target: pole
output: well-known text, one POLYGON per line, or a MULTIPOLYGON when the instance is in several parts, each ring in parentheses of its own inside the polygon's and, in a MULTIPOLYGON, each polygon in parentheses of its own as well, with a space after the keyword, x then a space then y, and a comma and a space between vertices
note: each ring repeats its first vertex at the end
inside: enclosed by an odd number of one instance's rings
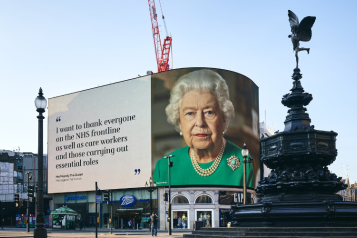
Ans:
MULTIPOLYGON (((38 198, 37 200, 38 196, 34 197, 33 197, 31 202, 34 203, 35 203, 35 217, 37 217, 38 211, 37 212, 38 202, 38 198)), ((38 189, 36 186, 36 194, 38 194, 38 189)))
POLYGON ((111 233, 112 235, 113 222, 112 218, 113 210, 113 205, 112 207, 113 201, 113 192, 111 189, 110 203, 111 201, 111 227, 110 225, 111 229, 111 233))
POLYGON ((246 199, 247 193, 246 195, 247 190, 246 185, 246 165, 247 161, 245 157, 243 161, 244 163, 244 173, 243 175, 244 181, 243 185, 244 183, 243 192, 243 204, 246 205, 246 199))
POLYGON ((29 211, 29 179, 30 181, 29 176, 29 172, 27 172, 28 178, 28 184, 27 189, 28 187, 27 192, 27 222, 26 220, 27 227, 26 225, 27 229, 27 232, 30 232, 30 228, 29 219, 30 216, 29 211))
POLYGON ((2 203, 2 206, 1 211, 2 209, 1 216, 1 228, 3 231, 3 219, 4 221, 3 216, 4 211, 3 206, 4 201, 0 202, 2 203))
MULTIPOLYGON (((36 225, 34 231, 34 238, 47 238, 47 231, 44 226, 44 216, 43 205, 44 207, 43 199, 44 201, 43 194, 43 122, 44 116, 41 114, 45 112, 45 108, 37 108, 37 112, 39 112, 39 115, 37 116, 38 120, 38 187, 36 197, 37 195, 37 206, 36 225)), ((42 90, 40 87, 39 93, 39 97, 43 96, 42 90)), ((38 99, 37 97, 36 100, 38 99)))
POLYGON ((171 178, 170 169, 173 165, 173 164, 170 160, 171 157, 174 157, 174 155, 170 155, 163 157, 168 159, 168 177, 169 187, 168 198, 169 202, 168 207, 168 230, 170 236, 172 234, 171 229, 171 178))
POLYGON ((169 176, 169 189, 168 198, 169 202, 168 207, 168 221, 169 219, 168 224, 169 222, 168 231, 169 235, 171 236, 172 233, 171 228, 171 192, 170 181, 171 183, 170 178, 170 172, 171 164, 170 160, 171 156, 169 154, 168 158, 169 176))
POLYGON ((150 195, 150 214, 152 214, 152 195, 153 189, 151 188, 149 189, 150 195))
MULTIPOLYGON (((95 212, 96 216, 95 225, 95 237, 97 238, 98 236, 98 224, 97 219, 98 221, 97 206, 97 201, 95 204, 95 212)), ((95 193, 97 196, 97 182, 95 182, 95 193)))

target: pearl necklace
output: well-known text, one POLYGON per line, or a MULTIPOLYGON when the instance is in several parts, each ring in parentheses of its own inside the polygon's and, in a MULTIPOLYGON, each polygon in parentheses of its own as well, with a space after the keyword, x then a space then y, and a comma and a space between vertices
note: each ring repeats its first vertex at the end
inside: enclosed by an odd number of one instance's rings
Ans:
POLYGON ((207 177, 208 176, 212 175, 217 169, 221 161, 224 151, 226 143, 225 139, 224 141, 223 139, 223 143, 219 153, 213 164, 208 168, 206 169, 201 168, 196 159, 195 158, 193 149, 191 149, 191 156, 190 154, 192 164, 197 173, 201 176, 207 177))

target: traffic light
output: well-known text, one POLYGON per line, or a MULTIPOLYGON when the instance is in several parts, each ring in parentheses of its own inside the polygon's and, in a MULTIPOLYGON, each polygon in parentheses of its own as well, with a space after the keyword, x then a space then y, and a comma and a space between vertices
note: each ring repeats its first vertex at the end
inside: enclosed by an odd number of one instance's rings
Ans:
POLYGON ((164 201, 168 201, 168 193, 164 193, 163 195, 163 199, 164 201))
POLYGON ((104 201, 108 202, 106 203, 109 204, 110 200, 109 195, 109 191, 107 190, 108 191, 104 191, 104 201))
POLYGON ((20 201, 19 198, 19 194, 14 194, 14 196, 15 206, 18 207, 20 206, 19 201, 20 201))
POLYGON ((29 185, 28 188, 28 196, 29 198, 33 198, 34 196, 34 185, 29 185))

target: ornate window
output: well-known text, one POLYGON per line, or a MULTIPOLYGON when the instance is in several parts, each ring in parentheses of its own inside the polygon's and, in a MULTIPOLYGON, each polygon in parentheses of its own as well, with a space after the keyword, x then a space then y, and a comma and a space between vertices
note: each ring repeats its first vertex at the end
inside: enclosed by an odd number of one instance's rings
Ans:
POLYGON ((195 203, 198 204, 203 204, 201 203, 208 204, 212 204, 213 202, 211 197, 207 195, 199 195, 201 196, 197 197, 195 203))
POLYGON ((181 195, 179 195, 175 196, 172 200, 172 204, 189 204, 189 202, 187 198, 185 196, 181 195))

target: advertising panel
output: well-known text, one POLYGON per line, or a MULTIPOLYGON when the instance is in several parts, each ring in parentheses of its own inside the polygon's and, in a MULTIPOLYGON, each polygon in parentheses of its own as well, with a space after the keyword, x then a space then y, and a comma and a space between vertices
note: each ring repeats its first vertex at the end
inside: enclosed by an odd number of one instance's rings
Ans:
POLYGON ((98 182, 98 187, 102 190, 117 188, 130 188, 144 186, 151 174, 151 76, 147 76, 136 79, 108 85, 96 88, 49 99, 48 108, 48 189, 49 193, 73 192, 78 191, 91 191, 95 189, 95 182, 98 182))
POLYGON ((168 186, 168 162, 165 156, 172 155, 171 186, 243 186, 243 159, 241 151, 245 142, 253 159, 252 163, 247 165, 248 187, 255 187, 259 173, 259 120, 258 87, 248 78, 243 75, 225 70, 208 68, 184 68, 154 74, 49 99, 48 112, 48 186, 49 193, 92 191, 96 181, 100 190, 143 187, 150 177, 160 186, 168 186))
POLYGON ((171 170, 171 186, 243 186, 243 159, 241 151, 245 142, 253 159, 252 163, 247 164, 247 187, 254 187, 259 178, 260 165, 259 128, 259 108, 258 87, 246 76, 230 71, 220 69, 194 68, 185 68, 152 75, 152 143, 153 147, 152 156, 153 181, 157 182, 157 186, 168 186, 168 160, 163 156, 174 155, 170 159, 173 163, 171 170))

